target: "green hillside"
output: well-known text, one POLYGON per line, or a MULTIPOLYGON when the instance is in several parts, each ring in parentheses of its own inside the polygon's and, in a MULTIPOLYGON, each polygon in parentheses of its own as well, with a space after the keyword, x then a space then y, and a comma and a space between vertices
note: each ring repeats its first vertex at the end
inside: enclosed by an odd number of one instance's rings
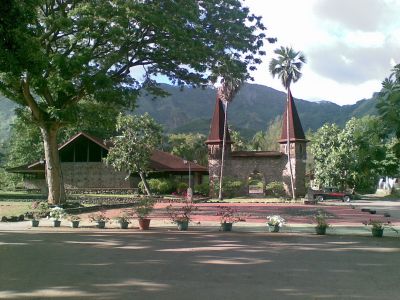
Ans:
MULTIPOLYGON (((147 112, 163 125, 166 132, 182 133, 189 132, 199 132, 207 135, 215 103, 216 91, 210 88, 201 89, 187 88, 181 89, 168 85, 161 85, 165 90, 170 93, 169 97, 153 99, 152 95, 143 94, 138 100, 138 107, 134 113, 139 114, 147 112)), ((232 127, 241 132, 244 136, 249 137, 259 130, 265 130, 268 123, 284 111, 286 97, 284 93, 265 86, 253 84, 245 84, 241 89, 229 107, 229 122, 232 127)), ((309 129, 315 130, 327 122, 343 125, 347 120, 353 116, 361 117, 367 114, 375 114, 376 98, 365 100, 360 100, 356 104, 341 106, 328 101, 314 102, 296 99, 297 108, 305 131, 309 129)), ((0 101, 0 142, 7 139, 15 105, 3 97, 0 101)))

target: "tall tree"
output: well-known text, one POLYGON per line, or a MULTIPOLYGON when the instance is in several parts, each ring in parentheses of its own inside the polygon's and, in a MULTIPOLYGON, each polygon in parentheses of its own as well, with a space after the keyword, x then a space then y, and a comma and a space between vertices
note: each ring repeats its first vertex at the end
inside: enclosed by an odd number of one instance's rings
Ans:
POLYGON ((110 149, 106 158, 106 163, 112 166, 119 171, 124 171, 128 172, 127 179, 131 173, 138 173, 149 196, 151 194, 145 178, 146 173, 150 170, 149 165, 151 156, 154 150, 160 145, 162 137, 162 128, 147 113, 142 116, 127 116, 120 114, 117 119, 117 123, 116 127, 118 135, 110 139, 113 145, 110 149))
POLYGON ((203 165, 207 165, 207 148, 205 144, 206 136, 202 134, 196 133, 182 133, 180 134, 172 134, 168 135, 168 145, 166 150, 173 154, 184 158, 190 161, 196 160, 199 164, 203 165))
MULTIPOLYGON (((386 132, 390 135, 394 135, 397 139, 397 141, 400 141, 400 76, 400 63, 393 68, 392 72, 389 77, 385 79, 382 83, 382 89, 378 95, 378 99, 377 108, 382 121, 386 126, 386 132)), ((400 142, 395 142, 393 145, 393 149, 399 159, 400 157, 400 142)))
POLYGON ((234 97, 240 88, 240 86, 245 78, 236 78, 231 75, 229 75, 221 80, 222 85, 218 89, 218 98, 223 102, 224 106, 224 126, 223 139, 222 152, 220 173, 219 192, 219 200, 223 199, 222 193, 223 179, 223 174, 225 158, 226 138, 228 128, 227 124, 228 110, 228 104, 233 101, 234 97))
MULTIPOLYGON (((303 64, 307 62, 303 53, 294 51, 291 47, 284 47, 282 46, 274 51, 277 56, 277 58, 272 59, 269 65, 269 70, 273 77, 277 76, 281 81, 287 92, 287 104, 289 103, 290 88, 291 84, 296 82, 300 79, 302 75, 301 71, 303 64)), ((288 112, 289 105, 287 105, 287 148, 288 161, 290 173, 292 196, 294 200, 296 198, 294 186, 293 174, 291 162, 290 148, 289 127, 289 110, 288 112)))
POLYGON ((249 78, 248 72, 261 62, 258 56, 266 53, 259 50, 263 45, 265 28, 260 18, 250 13, 240 0, 221 1, 167 0, 120 1, 116 0, 60 0, 56 1, 38 0, 10 0, 1 2, 0 35, 0 92, 20 105, 29 108, 32 120, 40 129, 44 145, 49 202, 58 203, 66 201, 57 146, 57 135, 59 130, 73 119, 77 108, 84 100, 106 102, 116 106, 132 107, 141 89, 146 88, 156 94, 163 94, 153 81, 156 75, 165 75, 171 82, 181 85, 187 84, 202 85, 215 80, 229 69, 232 78, 249 78), (137 77, 137 73, 144 73, 143 78, 137 77))

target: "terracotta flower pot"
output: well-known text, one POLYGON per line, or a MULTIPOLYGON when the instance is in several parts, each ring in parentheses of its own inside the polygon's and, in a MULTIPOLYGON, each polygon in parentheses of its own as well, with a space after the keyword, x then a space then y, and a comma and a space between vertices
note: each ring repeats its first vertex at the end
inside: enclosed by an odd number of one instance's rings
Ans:
POLYGON ((147 218, 140 218, 139 220, 138 218, 139 228, 141 230, 149 230, 150 224, 151 219, 147 218))

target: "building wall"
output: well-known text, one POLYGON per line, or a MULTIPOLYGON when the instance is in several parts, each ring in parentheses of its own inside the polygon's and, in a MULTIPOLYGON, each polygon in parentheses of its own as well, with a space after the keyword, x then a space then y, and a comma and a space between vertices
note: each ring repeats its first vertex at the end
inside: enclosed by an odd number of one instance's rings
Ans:
POLYGON ((273 181, 284 182, 285 186, 289 183, 290 185, 290 177, 286 178, 285 177, 283 172, 286 166, 287 160, 286 155, 281 157, 230 157, 227 161, 224 169, 225 177, 232 177, 237 178, 244 182, 245 184, 240 192, 242 194, 248 194, 248 182, 249 176, 255 173, 260 173, 263 177, 264 182, 267 186, 267 184, 273 181))
POLYGON ((124 180, 128 173, 115 171, 112 167, 108 166, 101 162, 66 162, 62 164, 62 168, 64 183, 66 189, 77 188, 131 188, 132 184, 131 180, 124 180))
MULTIPOLYGON (((65 162, 61 163, 65 189, 96 188, 109 188, 115 189, 122 188, 120 189, 133 188, 133 179, 124 180, 128 173, 115 171, 112 167, 108 166, 101 162, 65 162)), ((24 180, 25 189, 35 189, 40 190, 44 193, 47 193, 47 187, 45 179, 27 179, 24 180)))
MULTIPOLYGON (((287 194, 291 196, 290 170, 285 145, 281 145, 281 150, 282 156, 278 157, 238 157, 232 156, 229 148, 225 155, 224 178, 231 177, 239 179, 246 184, 239 193, 243 195, 248 194, 248 180, 250 175, 256 173, 260 173, 263 177, 265 185, 273 181, 283 182, 287 194)), ((291 143, 291 162, 296 196, 304 196, 306 193, 305 187, 306 149, 306 143, 291 143)), ((209 157, 209 170, 210 192, 210 197, 215 197, 219 196, 214 191, 213 187, 219 184, 221 161, 221 145, 208 145, 209 157)))

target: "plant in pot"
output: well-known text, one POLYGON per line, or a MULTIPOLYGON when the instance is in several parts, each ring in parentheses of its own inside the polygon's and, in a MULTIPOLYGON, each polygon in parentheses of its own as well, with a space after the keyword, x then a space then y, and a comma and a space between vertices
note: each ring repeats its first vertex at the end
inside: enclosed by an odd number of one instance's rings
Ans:
POLYGON ((38 227, 39 225, 40 220, 41 216, 40 213, 36 212, 33 212, 32 215, 31 223, 32 227, 38 227))
POLYGON ((330 225, 326 220, 326 216, 320 212, 314 217, 316 224, 315 228, 317 236, 318 235, 324 235, 326 234, 326 230, 330 225))
POLYGON ((150 220, 152 219, 148 218, 148 216, 152 211, 154 207, 155 201, 155 199, 151 198, 141 198, 133 208, 134 211, 138 219, 139 226, 140 230, 148 230, 150 225, 150 220))
POLYGON ((105 228, 105 223, 109 221, 109 219, 106 215, 104 211, 99 211, 101 212, 94 213, 89 215, 89 220, 96 223, 96 227, 101 229, 105 228))
POLYGON ((272 216, 267 216, 267 223, 270 232, 279 232, 280 228, 285 224, 285 219, 278 215, 270 215, 272 216))
POLYGON ((393 227, 390 221, 384 222, 385 221, 375 220, 370 219, 369 221, 363 222, 363 224, 370 227, 372 234, 373 237, 382 237, 383 235, 384 229, 387 228, 392 230, 398 233, 398 231, 394 228, 393 227))
POLYGON ((115 218, 114 218, 119 225, 121 229, 127 229, 129 225, 131 217, 131 216, 127 211, 123 211, 120 215, 115 218))
POLYGON ((56 206, 50 209, 50 215, 49 215, 53 220, 53 227, 60 227, 61 221, 60 219, 64 218, 66 215, 66 214, 63 208, 56 206))
POLYGON ((69 222, 70 221, 72 229, 73 228, 78 228, 79 226, 79 225, 81 218, 79 216, 75 215, 70 215, 68 218, 69 222))
POLYGON ((238 214, 238 210, 228 206, 218 206, 218 211, 216 215, 220 217, 221 230, 224 231, 232 231, 232 227, 234 223, 239 222, 245 222, 245 219, 238 214))
POLYGON ((179 205, 180 206, 173 206, 171 203, 170 205, 166 207, 167 211, 168 214, 173 223, 176 223, 178 227, 178 230, 182 231, 186 231, 188 229, 188 225, 191 220, 191 215, 193 211, 197 210, 197 207, 194 206, 192 202, 186 201, 183 206, 179 205))

